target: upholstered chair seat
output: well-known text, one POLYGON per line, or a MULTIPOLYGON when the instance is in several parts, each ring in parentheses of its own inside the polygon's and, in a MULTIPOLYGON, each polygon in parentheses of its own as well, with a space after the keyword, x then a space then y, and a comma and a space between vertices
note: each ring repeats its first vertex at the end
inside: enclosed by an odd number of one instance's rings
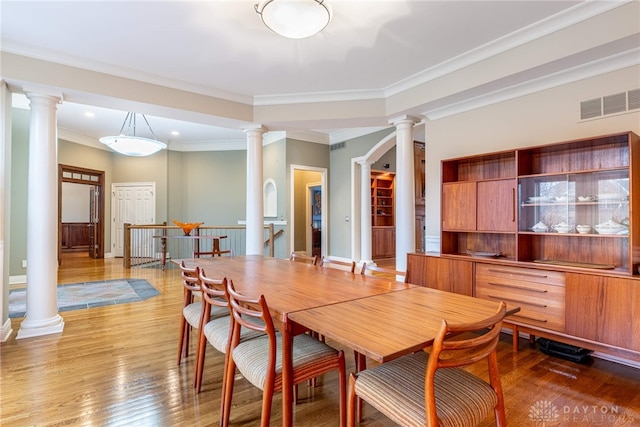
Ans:
MULTIPOLYGON (((404 426, 426 426, 424 374, 427 366, 428 354, 422 351, 360 372, 355 386, 356 394, 398 424, 404 426), (397 372, 402 372, 401 377, 397 372)), ((454 427, 475 426, 492 414, 498 402, 497 394, 488 383, 460 368, 438 369, 435 374, 435 395, 438 420, 441 427, 454 427)))

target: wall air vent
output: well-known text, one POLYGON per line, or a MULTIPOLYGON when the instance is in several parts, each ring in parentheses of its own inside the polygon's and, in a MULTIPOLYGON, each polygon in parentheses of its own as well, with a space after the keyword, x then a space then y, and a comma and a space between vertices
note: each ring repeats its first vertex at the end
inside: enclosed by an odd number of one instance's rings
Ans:
POLYGON ((603 114, 605 115, 623 112, 626 111, 626 93, 625 92, 621 93, 603 97, 603 114))
POLYGON ((584 120, 614 114, 621 113, 640 108, 640 89, 636 89, 625 92, 609 95, 599 98, 587 100, 580 102, 580 119, 584 120))
POLYGON ((591 118, 598 117, 602 115, 601 108, 601 98, 594 99, 580 102, 580 106, 581 120, 583 120, 591 118))
POLYGON ((632 90, 627 92, 628 96, 628 108, 629 110, 638 109, 640 108, 640 89, 635 89, 637 90, 632 90))
POLYGON ((332 151, 340 149, 345 148, 345 142, 343 141, 335 144, 331 144, 330 147, 330 151, 332 151))

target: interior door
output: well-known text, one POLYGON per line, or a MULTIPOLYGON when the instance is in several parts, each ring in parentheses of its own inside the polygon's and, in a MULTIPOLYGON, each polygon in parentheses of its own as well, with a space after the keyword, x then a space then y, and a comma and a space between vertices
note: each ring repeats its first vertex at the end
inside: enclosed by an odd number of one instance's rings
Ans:
MULTIPOLYGON (((115 184, 112 184, 112 216, 113 220, 112 235, 112 252, 115 257, 123 257, 124 233, 124 223, 141 225, 155 223, 155 183, 129 183, 115 184)), ((144 256, 151 256, 153 247, 153 230, 148 230, 148 233, 135 240, 140 247, 136 249, 135 253, 144 256)))

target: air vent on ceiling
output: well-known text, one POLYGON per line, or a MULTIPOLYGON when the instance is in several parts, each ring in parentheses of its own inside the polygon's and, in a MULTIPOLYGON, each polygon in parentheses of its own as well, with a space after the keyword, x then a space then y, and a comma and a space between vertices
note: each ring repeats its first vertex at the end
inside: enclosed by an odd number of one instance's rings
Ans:
POLYGON ((331 144, 330 147, 330 151, 332 151, 340 149, 345 148, 345 142, 343 141, 335 144, 331 144))
POLYGON ((640 89, 631 90, 631 91, 608 95, 603 97, 580 102, 580 119, 584 120, 607 115, 619 113, 640 108, 640 89))

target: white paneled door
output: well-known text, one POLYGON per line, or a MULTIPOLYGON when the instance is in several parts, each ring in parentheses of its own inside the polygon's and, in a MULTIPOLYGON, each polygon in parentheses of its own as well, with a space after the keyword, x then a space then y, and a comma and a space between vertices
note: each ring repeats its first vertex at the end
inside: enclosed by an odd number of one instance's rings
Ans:
MULTIPOLYGON (((119 257, 123 257, 124 229, 124 223, 139 225, 148 224, 155 224, 155 183, 113 183, 112 186, 112 252, 113 256, 119 257)), ((144 256, 151 256, 153 249, 153 230, 144 230, 147 234, 131 240, 139 248, 132 248, 132 252, 144 256)))

